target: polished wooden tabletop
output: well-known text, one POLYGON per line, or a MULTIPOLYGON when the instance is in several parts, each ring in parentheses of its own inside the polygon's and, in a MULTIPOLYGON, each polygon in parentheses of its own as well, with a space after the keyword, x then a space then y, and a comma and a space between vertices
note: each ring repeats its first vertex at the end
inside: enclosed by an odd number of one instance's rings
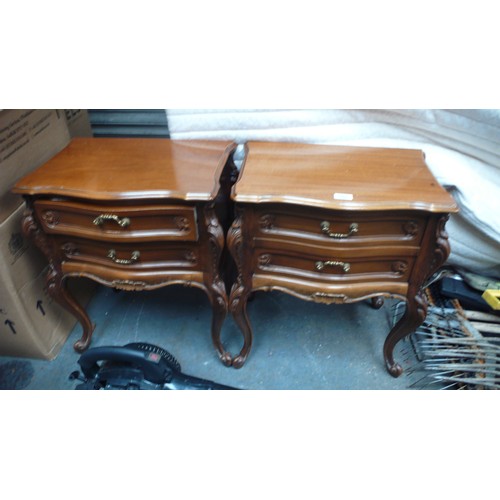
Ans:
POLYGON ((287 203, 332 209, 353 210, 389 210, 398 209, 423 210, 433 212, 457 212, 457 206, 453 199, 439 184, 426 165, 422 151, 417 150, 376 148, 265 142, 250 142, 246 144, 247 156, 238 181, 233 189, 232 198, 238 202, 262 203, 266 202, 287 203))
POLYGON ((213 200, 219 189, 219 178, 228 157, 237 145, 229 141, 175 141, 166 139, 140 138, 75 138, 67 147, 37 170, 18 181, 13 190, 17 193, 27 195, 57 195, 96 200, 159 199, 201 200, 213 200))

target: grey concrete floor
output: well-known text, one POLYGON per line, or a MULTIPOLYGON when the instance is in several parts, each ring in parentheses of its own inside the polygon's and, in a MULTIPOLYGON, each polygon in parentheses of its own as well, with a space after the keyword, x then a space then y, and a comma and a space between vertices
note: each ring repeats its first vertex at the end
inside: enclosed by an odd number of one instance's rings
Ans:
MULTIPOLYGON (((176 286, 149 292, 116 292, 108 288, 99 286, 87 308, 89 314, 96 326, 91 346, 118 345, 139 341, 157 345, 171 352, 181 364, 184 373, 242 389, 261 390, 307 389, 398 390, 408 389, 411 384, 410 378, 404 374, 396 380, 386 372, 381 349, 392 322, 394 301, 387 301, 381 310, 373 310, 368 301, 347 305, 325 305, 306 302, 279 292, 257 293, 247 308, 254 332, 254 343, 249 357, 244 367, 238 370, 221 365, 212 346, 210 335, 211 309, 207 298, 201 290, 176 286)), ((81 327, 77 324, 56 359, 51 361, 0 357, 0 367, 14 361, 24 364, 24 380, 3 382, 3 388, 62 390, 74 389, 77 383, 68 379, 69 374, 79 368, 78 361, 79 356, 71 347, 81 334, 81 327)), ((228 316, 221 331, 224 344, 234 355, 242 347, 242 338, 232 318, 228 316)), ((401 362, 401 351, 407 343, 404 339, 396 348, 395 357, 401 362)))

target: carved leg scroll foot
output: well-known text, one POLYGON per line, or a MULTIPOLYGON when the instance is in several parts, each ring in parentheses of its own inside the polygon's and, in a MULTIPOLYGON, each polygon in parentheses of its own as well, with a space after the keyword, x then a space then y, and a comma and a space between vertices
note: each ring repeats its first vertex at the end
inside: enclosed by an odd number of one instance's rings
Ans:
POLYGON ((222 363, 226 366, 231 366, 232 362, 232 358, 230 353, 226 351, 221 341, 220 334, 223 323, 227 315, 228 307, 228 301, 226 293, 223 290, 223 285, 221 282, 220 287, 208 287, 208 294, 212 307, 212 316, 211 335, 213 344, 222 363))
POLYGON ((83 353, 88 347, 90 344, 92 334, 95 327, 95 325, 92 325, 91 330, 87 331, 85 331, 80 339, 74 343, 73 347, 75 351, 79 353, 83 353))
POLYGON ((89 316, 67 289, 66 278, 59 273, 52 265, 47 275, 46 284, 48 294, 60 305, 77 318, 83 329, 82 337, 74 344, 74 350, 80 353, 87 349, 90 343, 95 326, 90 320, 89 316))
POLYGON ((392 360, 392 364, 386 360, 386 367, 388 371, 394 378, 398 378, 403 373, 403 369, 400 364, 393 361, 392 360))
POLYGON ((237 369, 241 368, 244 364, 250 352, 252 344, 253 336, 246 309, 249 293, 237 283, 232 288, 230 299, 230 309, 236 323, 242 332, 244 339, 244 344, 239 354, 233 359, 232 366, 237 369))
POLYGON ((384 298, 382 297, 373 297, 371 300, 371 304, 372 308, 376 309, 380 309, 384 304, 384 298))
POLYGON ((383 351, 385 361, 388 372, 394 377, 398 377, 403 373, 403 369, 399 364, 394 361, 393 354, 394 346, 403 338, 416 330, 425 319, 427 310, 427 300, 425 295, 421 290, 413 297, 408 296, 406 311, 402 317, 389 333, 384 344, 383 351))

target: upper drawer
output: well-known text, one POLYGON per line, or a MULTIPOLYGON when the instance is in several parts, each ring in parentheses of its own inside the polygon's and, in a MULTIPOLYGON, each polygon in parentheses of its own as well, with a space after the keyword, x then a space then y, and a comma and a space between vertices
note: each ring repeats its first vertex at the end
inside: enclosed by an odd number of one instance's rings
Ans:
POLYGON ((258 210, 256 219, 257 231, 264 235, 306 239, 316 243, 362 246, 385 245, 400 245, 419 246, 422 238, 426 223, 426 216, 416 212, 375 212, 369 213, 340 211, 326 211, 291 207, 284 210, 279 208, 267 210, 258 210))
POLYGON ((45 200, 37 200, 34 204, 37 216, 47 233, 63 234, 107 241, 129 241, 139 239, 143 241, 196 241, 198 237, 194 207, 144 205, 116 206, 88 204, 73 202, 45 200))

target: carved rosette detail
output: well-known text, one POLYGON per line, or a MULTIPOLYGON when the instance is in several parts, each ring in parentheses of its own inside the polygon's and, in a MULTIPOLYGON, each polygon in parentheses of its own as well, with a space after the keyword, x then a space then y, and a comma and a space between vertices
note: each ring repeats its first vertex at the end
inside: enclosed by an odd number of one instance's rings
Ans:
POLYGON ((406 262, 402 261, 396 261, 394 262, 393 262, 391 267, 392 271, 396 273, 401 275, 405 274, 408 268, 408 264, 406 262))
POLYGON ((274 229, 275 218, 274 216, 269 214, 264 214, 266 215, 262 215, 259 219, 259 223, 262 230, 270 230, 274 229))
POLYGON ((77 245, 71 242, 67 242, 61 247, 64 252, 67 256, 73 256, 77 254, 78 252, 78 250, 77 245))
POLYGON ((403 230, 406 236, 408 236, 412 237, 416 236, 419 230, 419 226, 417 222, 412 220, 407 222, 403 225, 403 230))
POLYGON ((197 263, 197 259, 196 254, 192 251, 186 251, 184 255, 185 258, 189 263, 193 264, 193 265, 197 263))
POLYGON ((272 260, 271 255, 269 254, 261 254, 258 259, 259 268, 260 267, 266 267, 270 265, 272 260))
POLYGON ((189 220, 185 217, 181 216, 176 216, 175 218, 174 216, 174 221, 178 229, 183 232, 186 232, 190 230, 189 220))
POLYGON ((44 221, 49 227, 53 227, 59 224, 60 221, 58 213, 50 210, 47 210, 49 211, 45 211, 42 215, 42 218, 44 221))

